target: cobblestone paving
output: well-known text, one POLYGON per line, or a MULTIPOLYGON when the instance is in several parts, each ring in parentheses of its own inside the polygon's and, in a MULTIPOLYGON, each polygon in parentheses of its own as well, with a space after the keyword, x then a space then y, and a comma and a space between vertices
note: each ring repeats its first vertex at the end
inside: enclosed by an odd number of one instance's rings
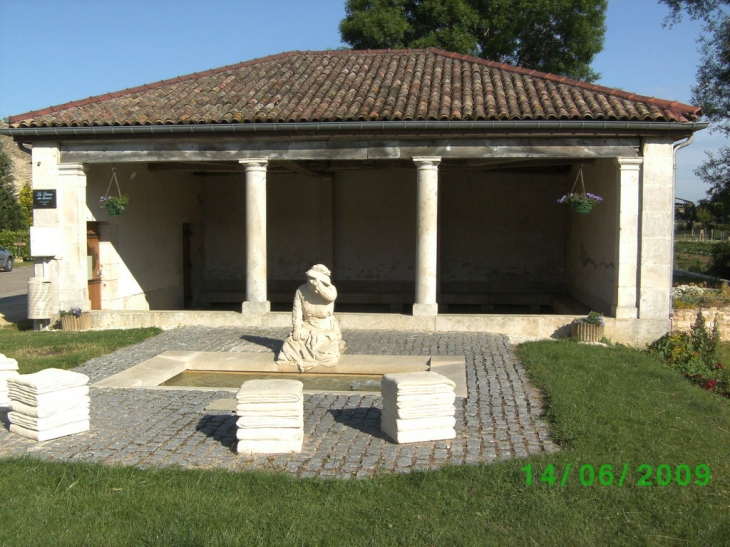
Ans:
MULTIPOLYGON (((305 440, 301 454, 246 456, 235 454, 235 417, 229 412, 203 411, 206 406, 218 399, 235 397, 231 391, 172 390, 91 388, 91 431, 38 443, 10 433, 0 425, 0 457, 27 455, 55 461, 87 461, 143 467, 175 465, 188 468, 265 469, 282 471, 305 477, 363 478, 381 473, 434 469, 447 465, 480 464, 558 450, 549 437, 547 425, 539 418, 541 412, 539 392, 531 386, 507 336, 480 333, 419 333, 380 331, 344 331, 348 354, 465 355, 469 398, 456 400, 456 439, 398 445, 385 438, 379 428, 382 399, 377 395, 310 394, 304 396, 305 440)), ((228 351, 277 351, 288 332, 284 329, 235 329, 188 327, 168 331, 139 344, 90 361, 75 369, 90 376, 91 384, 168 350, 228 351)))

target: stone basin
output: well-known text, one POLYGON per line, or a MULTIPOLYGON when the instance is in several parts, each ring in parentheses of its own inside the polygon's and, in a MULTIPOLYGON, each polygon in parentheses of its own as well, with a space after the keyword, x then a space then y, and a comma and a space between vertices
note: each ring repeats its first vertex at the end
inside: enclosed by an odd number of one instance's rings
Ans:
MULTIPOLYGON (((133 367, 95 383, 92 387, 115 388, 177 389, 227 390, 235 392, 238 388, 224 388, 212 386, 162 386, 165 382, 187 371, 279 373, 292 377, 312 375, 348 375, 381 376, 388 373, 411 372, 430 370, 451 379, 456 384, 455 396, 467 398, 464 356, 407 356, 343 354, 335 367, 317 366, 304 373, 299 373, 295 365, 277 365, 274 352, 222 352, 166 351, 133 367)), ((321 390, 305 388, 305 392, 357 393, 358 391, 321 390)))

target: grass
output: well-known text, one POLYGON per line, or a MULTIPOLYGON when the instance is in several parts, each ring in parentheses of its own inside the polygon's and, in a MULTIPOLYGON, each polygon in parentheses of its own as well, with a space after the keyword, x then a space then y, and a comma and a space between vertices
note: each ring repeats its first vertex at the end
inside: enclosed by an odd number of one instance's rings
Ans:
POLYGON ((483 466, 450 467, 434 472, 379 476, 373 479, 348 481, 301 479, 279 474, 171 469, 141 469, 84 464, 55 463, 26 458, 4 460, 0 466, 0 492, 4 492, 0 545, 182 545, 186 546, 309 545, 527 546, 532 545, 728 545, 730 518, 730 402, 693 386, 655 359, 630 348, 588 346, 565 341, 526 343, 517 349, 534 382, 544 393, 550 429, 562 448, 561 452, 483 466), (669 484, 648 486, 638 486, 641 464, 670 467, 708 465, 712 476, 707 486, 669 484), (583 465, 621 467, 630 464, 624 486, 581 485, 577 471, 583 465), (552 464, 559 479, 552 485, 539 479, 552 464), (557 484, 569 463, 574 471, 564 487, 557 484), (526 485, 526 465, 536 474, 531 485, 526 485))
POLYGON ((692 241, 676 240, 674 246, 674 267, 678 269, 707 275, 711 275, 712 259, 712 250, 715 243, 710 241, 692 241))
POLYGON ((711 257, 703 256, 687 253, 675 253, 674 263, 674 267, 681 270, 707 275, 711 275, 711 269, 712 261, 711 257))
POLYGON ((110 353, 122 347, 140 342, 162 332, 159 328, 146 328, 123 330, 72 332, 66 331, 19 331, 12 326, 0 328, 0 352, 17 360, 19 364, 19 373, 28 374, 47 368, 55 368, 66 369, 75 367, 93 358, 110 353))

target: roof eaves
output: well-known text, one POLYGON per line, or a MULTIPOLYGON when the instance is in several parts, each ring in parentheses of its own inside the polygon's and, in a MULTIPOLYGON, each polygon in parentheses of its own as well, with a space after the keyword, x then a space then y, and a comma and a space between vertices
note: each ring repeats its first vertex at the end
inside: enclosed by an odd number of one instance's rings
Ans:
POLYGON ((441 121, 435 120, 411 121, 309 122, 285 123, 253 123, 138 125, 130 126, 39 127, 19 128, 0 128, 0 134, 20 138, 36 137, 40 138, 51 137, 102 135, 110 136, 125 135, 175 134, 194 133, 199 134, 257 132, 287 132, 350 131, 427 130, 450 131, 458 130, 531 131, 562 132, 590 131, 643 133, 666 132, 695 132, 706 128, 709 124, 705 122, 674 122, 595 120, 591 121, 579 120, 516 120, 441 121))

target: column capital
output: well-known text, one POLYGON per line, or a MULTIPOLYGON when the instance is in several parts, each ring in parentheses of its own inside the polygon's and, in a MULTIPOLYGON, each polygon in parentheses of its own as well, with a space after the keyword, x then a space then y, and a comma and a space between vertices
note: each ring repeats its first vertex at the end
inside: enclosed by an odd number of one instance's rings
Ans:
POLYGON ((423 169, 436 168, 439 164, 441 160, 441 156, 422 156, 420 157, 413 157, 412 159, 419 169, 423 169))
POLYGON ((245 166, 246 170, 264 170, 267 168, 268 160, 267 158, 250 158, 238 160, 240 164, 245 166))
POLYGON ((621 170, 639 170, 644 162, 643 158, 639 157, 619 157, 615 159, 619 165, 621 170))
POLYGON ((79 172, 86 174, 87 172, 87 165, 80 163, 59 163, 57 166, 60 174, 79 172))

